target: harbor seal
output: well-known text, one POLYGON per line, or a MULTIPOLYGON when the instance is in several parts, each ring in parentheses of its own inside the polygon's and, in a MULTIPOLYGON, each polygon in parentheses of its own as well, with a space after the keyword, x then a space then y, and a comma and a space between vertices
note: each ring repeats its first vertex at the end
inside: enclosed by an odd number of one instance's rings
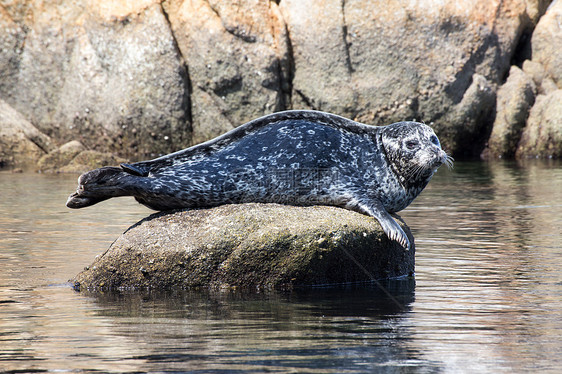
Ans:
POLYGON ((406 208, 425 187, 438 167, 445 163, 450 165, 452 160, 441 148, 438 138, 429 126, 415 122, 401 122, 379 127, 366 125, 326 112, 300 110, 279 112, 253 120, 214 139, 153 160, 96 169, 81 175, 78 180, 78 190, 69 197, 66 205, 70 208, 83 208, 116 196, 134 196, 137 201, 155 210, 210 207, 224 204, 253 202, 298 205, 328 205, 340 207, 366 214, 378 220, 387 236, 409 250, 410 244, 407 236, 390 214, 406 208))

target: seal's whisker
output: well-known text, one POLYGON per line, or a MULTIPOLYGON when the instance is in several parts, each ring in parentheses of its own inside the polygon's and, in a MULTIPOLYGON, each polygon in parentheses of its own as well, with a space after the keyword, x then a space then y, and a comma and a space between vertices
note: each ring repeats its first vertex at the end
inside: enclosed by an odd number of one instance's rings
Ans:
POLYGON ((419 178, 427 169, 420 165, 413 165, 409 167, 404 171, 404 178, 407 180, 415 180, 419 178))
POLYGON ((453 162, 454 164, 454 158, 450 155, 447 152, 446 157, 445 164, 448 169, 450 170, 454 168, 453 162))

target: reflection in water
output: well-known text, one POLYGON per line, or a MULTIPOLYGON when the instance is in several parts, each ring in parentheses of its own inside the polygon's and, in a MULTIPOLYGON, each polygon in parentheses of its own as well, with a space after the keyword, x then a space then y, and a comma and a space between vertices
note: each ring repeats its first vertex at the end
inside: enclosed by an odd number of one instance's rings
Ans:
POLYGON ((522 167, 514 164, 459 163, 454 173, 438 178, 403 215, 406 222, 415 222, 412 226, 417 239, 416 288, 416 301, 412 307, 413 318, 409 322, 415 335, 413 346, 426 353, 427 358, 443 361, 443 366, 450 371, 466 370, 467 358, 470 353, 470 370, 491 371, 522 372, 526 369, 558 371, 562 366, 562 360, 558 358, 561 347, 562 327, 558 322, 562 314, 562 247, 560 243, 562 222, 562 170, 559 163, 554 167, 537 163, 522 167), (463 346, 463 350, 451 350, 451 346, 463 346))
POLYGON ((289 293, 245 294, 208 294, 203 292, 103 294, 76 293, 65 283, 104 250, 122 231, 151 212, 128 199, 116 199, 84 210, 70 211, 63 206, 67 196, 75 186, 75 176, 0 173, 0 371, 62 371, 143 372, 183 371, 198 372, 257 372, 366 373, 375 371, 420 372, 559 372, 561 368, 562 308, 562 165, 558 163, 458 163, 452 171, 441 169, 425 191, 402 215, 416 237, 416 278, 383 282, 392 299, 374 285, 337 288, 315 288, 289 293))
POLYGON ((359 364, 366 369, 391 361, 400 360, 399 367, 417 359, 395 342, 402 337, 393 315, 405 312, 404 306, 412 301, 414 284, 413 280, 385 282, 402 305, 398 306, 381 291, 372 287, 328 289, 318 289, 287 294, 270 294, 266 295, 185 293, 150 295, 99 295, 95 297, 96 304, 101 307, 100 314, 114 318, 134 316, 135 323, 116 326, 120 335, 129 337, 137 347, 143 347, 141 355, 133 358, 145 360, 139 369, 143 371, 182 370, 188 363, 191 370, 261 371, 288 368, 297 368, 319 373, 332 372, 334 368, 350 368, 359 364))

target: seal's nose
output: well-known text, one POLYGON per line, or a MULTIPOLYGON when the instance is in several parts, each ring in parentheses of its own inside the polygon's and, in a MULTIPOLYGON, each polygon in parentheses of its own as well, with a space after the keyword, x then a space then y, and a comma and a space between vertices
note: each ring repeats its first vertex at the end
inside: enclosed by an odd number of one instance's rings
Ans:
POLYGON ((440 166, 445 163, 447 159, 447 155, 446 154, 442 149, 437 147, 433 147, 432 149, 433 159, 431 163, 432 168, 436 168, 440 166))

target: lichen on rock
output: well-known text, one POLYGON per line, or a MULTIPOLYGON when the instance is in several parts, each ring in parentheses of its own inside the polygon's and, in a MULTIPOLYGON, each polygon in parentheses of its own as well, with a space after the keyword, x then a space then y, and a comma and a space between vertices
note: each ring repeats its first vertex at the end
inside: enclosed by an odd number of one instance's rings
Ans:
MULTIPOLYGON (((82 290, 204 288, 282 289, 306 285, 319 285, 366 281, 412 275, 414 271, 414 245, 409 252, 386 237, 377 221, 371 217, 339 208, 323 206, 299 207, 274 204, 252 204, 225 205, 213 208, 159 213, 150 216, 132 226, 113 243, 109 249, 73 280, 76 288, 82 290)), ((413 238, 407 226, 399 218, 398 220, 413 244, 413 238)))

